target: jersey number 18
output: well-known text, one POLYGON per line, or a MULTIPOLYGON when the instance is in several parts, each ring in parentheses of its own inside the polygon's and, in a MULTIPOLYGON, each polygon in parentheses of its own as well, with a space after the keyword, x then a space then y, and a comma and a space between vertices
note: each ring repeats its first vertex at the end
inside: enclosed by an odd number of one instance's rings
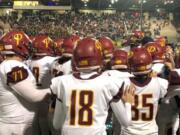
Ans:
POLYGON ((70 111, 70 125, 75 125, 76 123, 76 117, 78 117, 77 120, 77 124, 80 125, 89 126, 93 124, 93 112, 92 108, 94 95, 93 96, 93 91, 85 90, 87 91, 83 90, 81 91, 80 92, 76 90, 73 90, 71 94, 71 98, 70 111), (78 104, 78 107, 76 107, 76 104, 78 104), (78 111, 75 110, 78 109, 78 111), (77 111, 77 115, 76 113, 77 111))

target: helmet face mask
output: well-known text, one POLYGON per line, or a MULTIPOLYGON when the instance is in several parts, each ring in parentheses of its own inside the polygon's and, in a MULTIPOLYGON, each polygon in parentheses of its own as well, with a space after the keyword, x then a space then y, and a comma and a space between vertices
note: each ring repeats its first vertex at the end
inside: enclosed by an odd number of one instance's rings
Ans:
POLYGON ((81 40, 80 40, 77 45, 73 52, 73 59, 74 65, 77 71, 84 72, 90 72, 95 70, 96 71, 97 71, 102 68, 103 63, 102 48, 100 42, 92 38, 85 38, 81 40))
POLYGON ((135 48, 131 51, 131 55, 129 59, 130 68, 131 72, 135 75, 146 75, 150 73, 152 69, 151 70, 152 66, 152 60, 151 56, 148 51, 144 48, 135 48))

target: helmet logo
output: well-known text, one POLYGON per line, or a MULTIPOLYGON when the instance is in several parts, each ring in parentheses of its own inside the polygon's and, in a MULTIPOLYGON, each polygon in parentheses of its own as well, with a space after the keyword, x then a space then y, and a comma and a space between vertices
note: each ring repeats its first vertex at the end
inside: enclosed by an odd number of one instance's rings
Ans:
POLYGON ((14 37, 13 37, 16 42, 17 47, 19 45, 21 40, 22 40, 23 37, 22 34, 15 34, 14 37))
POLYGON ((115 60, 115 62, 114 63, 118 65, 122 64, 122 61, 120 60, 115 60))
POLYGON ((48 38, 46 38, 43 40, 43 44, 44 43, 46 48, 48 48, 49 42, 50 42, 48 38))
POLYGON ((165 45, 165 42, 164 41, 160 41, 161 48, 162 47, 166 46, 165 45))
POLYGON ((54 42, 54 47, 57 48, 58 47, 58 43, 56 42, 54 42))
POLYGON ((88 60, 81 60, 79 63, 80 66, 84 66, 88 65, 88 60))
POLYGON ((156 48, 153 46, 149 46, 147 49, 148 52, 151 53, 156 51, 156 48))
POLYGON ((102 53, 102 47, 100 42, 98 41, 96 41, 95 45, 97 49, 101 51, 102 53))
POLYGON ((136 68, 138 69, 136 70, 143 71, 147 69, 147 67, 145 66, 141 66, 136 68))
POLYGON ((135 54, 131 51, 129 51, 128 54, 128 58, 130 58, 135 54))

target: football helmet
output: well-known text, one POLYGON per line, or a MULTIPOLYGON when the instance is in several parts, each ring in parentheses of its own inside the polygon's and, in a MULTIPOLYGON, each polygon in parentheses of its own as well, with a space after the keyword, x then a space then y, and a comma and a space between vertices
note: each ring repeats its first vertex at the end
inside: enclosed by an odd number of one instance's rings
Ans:
POLYGON ((17 55, 22 58, 25 59, 29 56, 29 49, 31 42, 30 38, 22 31, 11 31, 7 33, 1 37, 0 41, 2 42, 1 49, 1 54, 4 55, 15 55, 13 54, 17 55))
POLYGON ((154 40, 156 43, 160 44, 161 47, 165 47, 166 45, 166 41, 165 37, 161 36, 157 36, 154 40))
POLYGON ((100 44, 101 43, 103 51, 103 53, 105 61, 106 62, 110 61, 111 57, 112 59, 114 49, 114 45, 112 40, 108 37, 100 37, 99 40, 100 44))
POLYGON ((139 39, 142 39, 144 36, 144 32, 143 32, 139 30, 135 30, 134 32, 133 30, 133 36, 139 39))
POLYGON ((73 52, 73 63, 77 71, 87 71, 96 70, 100 69, 103 65, 103 59, 102 48, 101 44, 98 40, 91 38, 85 38, 81 40, 80 40, 75 48, 73 52))
POLYGON ((164 56, 165 54, 164 48, 159 44, 155 42, 150 42, 146 44, 145 43, 145 47, 149 53, 150 53, 152 57, 153 63, 163 63, 165 58, 164 56))
POLYGON ((34 56, 38 57, 36 56, 41 57, 51 55, 53 54, 53 48, 54 44, 52 39, 49 37, 45 35, 39 35, 35 37, 32 43, 32 47, 34 50, 34 56))
POLYGON ((79 37, 75 35, 71 35, 70 37, 65 38, 62 45, 61 44, 61 48, 62 56, 68 57, 72 57, 73 51, 74 48, 77 43, 80 39, 79 37))
POLYGON ((129 43, 132 49, 133 48, 135 47, 135 48, 141 44, 141 40, 143 39, 144 35, 144 33, 143 32, 139 30, 136 30, 132 32, 130 36, 129 43))
POLYGON ((128 59, 129 63, 131 72, 135 75, 143 75, 147 74, 151 72, 152 62, 152 58, 150 54, 146 49, 141 47, 142 48, 134 48, 130 51, 129 56, 129 61, 128 59))
POLYGON ((61 54, 61 47, 63 43, 63 40, 65 39, 60 38, 59 39, 55 39, 54 42, 54 51, 55 55, 60 56, 61 56, 62 52, 61 54))
POLYGON ((114 69, 126 69, 129 67, 127 66, 128 60, 128 53, 126 51, 119 49, 115 50, 114 50, 112 59, 111 60, 111 68, 114 69))

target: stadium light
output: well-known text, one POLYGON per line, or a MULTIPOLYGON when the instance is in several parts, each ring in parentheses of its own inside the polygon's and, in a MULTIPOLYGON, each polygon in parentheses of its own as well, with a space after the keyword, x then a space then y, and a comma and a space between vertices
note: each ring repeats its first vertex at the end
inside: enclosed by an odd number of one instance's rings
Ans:
POLYGON ((143 1, 143 3, 146 3, 148 1, 144 0, 143 1))
POLYGON ((89 0, 80 0, 85 3, 89 2, 89 0))
POLYGON ((174 2, 174 0, 165 0, 164 3, 164 5, 171 4, 175 3, 174 2))
POLYGON ((111 2, 113 5, 115 1, 113 0, 111 0, 111 2))
POLYGON ((175 1, 170 1, 171 4, 175 3, 173 2, 175 1))
POLYGON ((10 11, 8 10, 6 12, 8 16, 10 13, 10 11))
POLYGON ((158 7, 157 12, 160 12, 160 9, 158 7))

